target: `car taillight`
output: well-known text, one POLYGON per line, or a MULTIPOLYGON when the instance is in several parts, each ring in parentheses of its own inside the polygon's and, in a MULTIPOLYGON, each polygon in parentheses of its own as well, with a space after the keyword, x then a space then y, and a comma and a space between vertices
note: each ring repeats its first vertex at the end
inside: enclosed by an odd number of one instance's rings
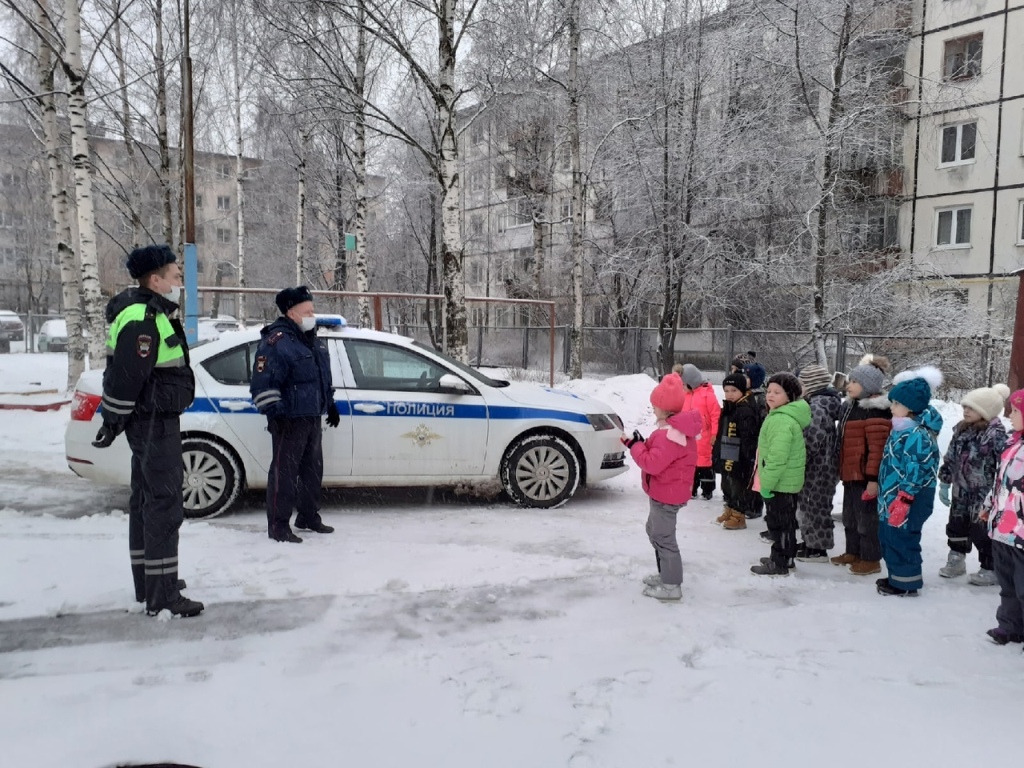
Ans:
POLYGON ((76 391, 73 396, 71 412, 71 419, 78 421, 91 421, 101 401, 101 396, 85 393, 80 391, 76 391))

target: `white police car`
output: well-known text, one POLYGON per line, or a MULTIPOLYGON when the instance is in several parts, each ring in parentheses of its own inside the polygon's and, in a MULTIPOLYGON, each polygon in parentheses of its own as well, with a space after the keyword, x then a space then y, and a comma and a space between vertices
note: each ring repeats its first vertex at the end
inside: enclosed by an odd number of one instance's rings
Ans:
MULTIPOLYGON (((605 403, 537 385, 496 381, 406 337, 388 333, 340 328, 319 331, 330 352, 336 404, 342 419, 340 427, 323 431, 324 487, 494 485, 496 479, 515 503, 532 507, 558 507, 572 497, 580 484, 602 481, 625 471, 620 418, 605 403)), ((182 417, 185 516, 209 519, 228 510, 244 488, 265 489, 272 451, 265 420, 250 400, 249 383, 260 331, 227 332, 190 352, 196 380, 196 400, 182 417)), ((65 439, 69 468, 84 478, 126 486, 130 480, 130 451, 122 435, 106 450, 90 445, 103 419, 98 409, 102 393, 102 371, 88 371, 77 383, 65 439)))

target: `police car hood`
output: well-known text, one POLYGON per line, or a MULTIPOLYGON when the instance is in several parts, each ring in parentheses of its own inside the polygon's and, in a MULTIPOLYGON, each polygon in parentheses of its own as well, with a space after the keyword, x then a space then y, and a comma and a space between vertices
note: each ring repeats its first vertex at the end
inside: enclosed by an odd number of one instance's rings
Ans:
POLYGON ((569 411, 585 414, 614 414, 614 409, 607 404, 593 398, 566 391, 535 384, 512 382, 506 387, 502 388, 500 392, 511 400, 522 405, 548 409, 569 411))

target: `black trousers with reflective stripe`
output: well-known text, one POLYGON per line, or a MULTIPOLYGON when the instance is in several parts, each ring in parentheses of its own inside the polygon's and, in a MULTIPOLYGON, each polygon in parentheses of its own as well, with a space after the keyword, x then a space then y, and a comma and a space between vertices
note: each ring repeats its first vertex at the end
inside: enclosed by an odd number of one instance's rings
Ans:
POLYGON ((267 499, 268 530, 270 534, 288 528, 292 510, 297 510, 296 523, 309 525, 320 522, 319 509, 323 473, 322 430, 320 417, 276 418, 269 423, 272 436, 273 456, 268 478, 267 499))
POLYGON ((145 599, 149 611, 161 610, 178 599, 178 549, 179 529, 183 520, 183 467, 179 417, 135 419, 128 421, 125 432, 132 453, 131 492, 129 504, 129 544, 137 600, 145 599))

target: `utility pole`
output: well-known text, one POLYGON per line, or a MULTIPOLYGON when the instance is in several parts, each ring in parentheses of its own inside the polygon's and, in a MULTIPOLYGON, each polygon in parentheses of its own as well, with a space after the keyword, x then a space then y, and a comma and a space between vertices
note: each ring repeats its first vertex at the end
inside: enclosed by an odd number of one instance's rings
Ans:
POLYGON ((192 76, 192 64, 190 56, 190 0, 185 0, 183 7, 182 105, 184 172, 184 197, 183 201, 185 228, 184 261, 185 309, 184 325, 188 344, 193 345, 198 342, 197 249, 195 242, 195 181, 192 76))

